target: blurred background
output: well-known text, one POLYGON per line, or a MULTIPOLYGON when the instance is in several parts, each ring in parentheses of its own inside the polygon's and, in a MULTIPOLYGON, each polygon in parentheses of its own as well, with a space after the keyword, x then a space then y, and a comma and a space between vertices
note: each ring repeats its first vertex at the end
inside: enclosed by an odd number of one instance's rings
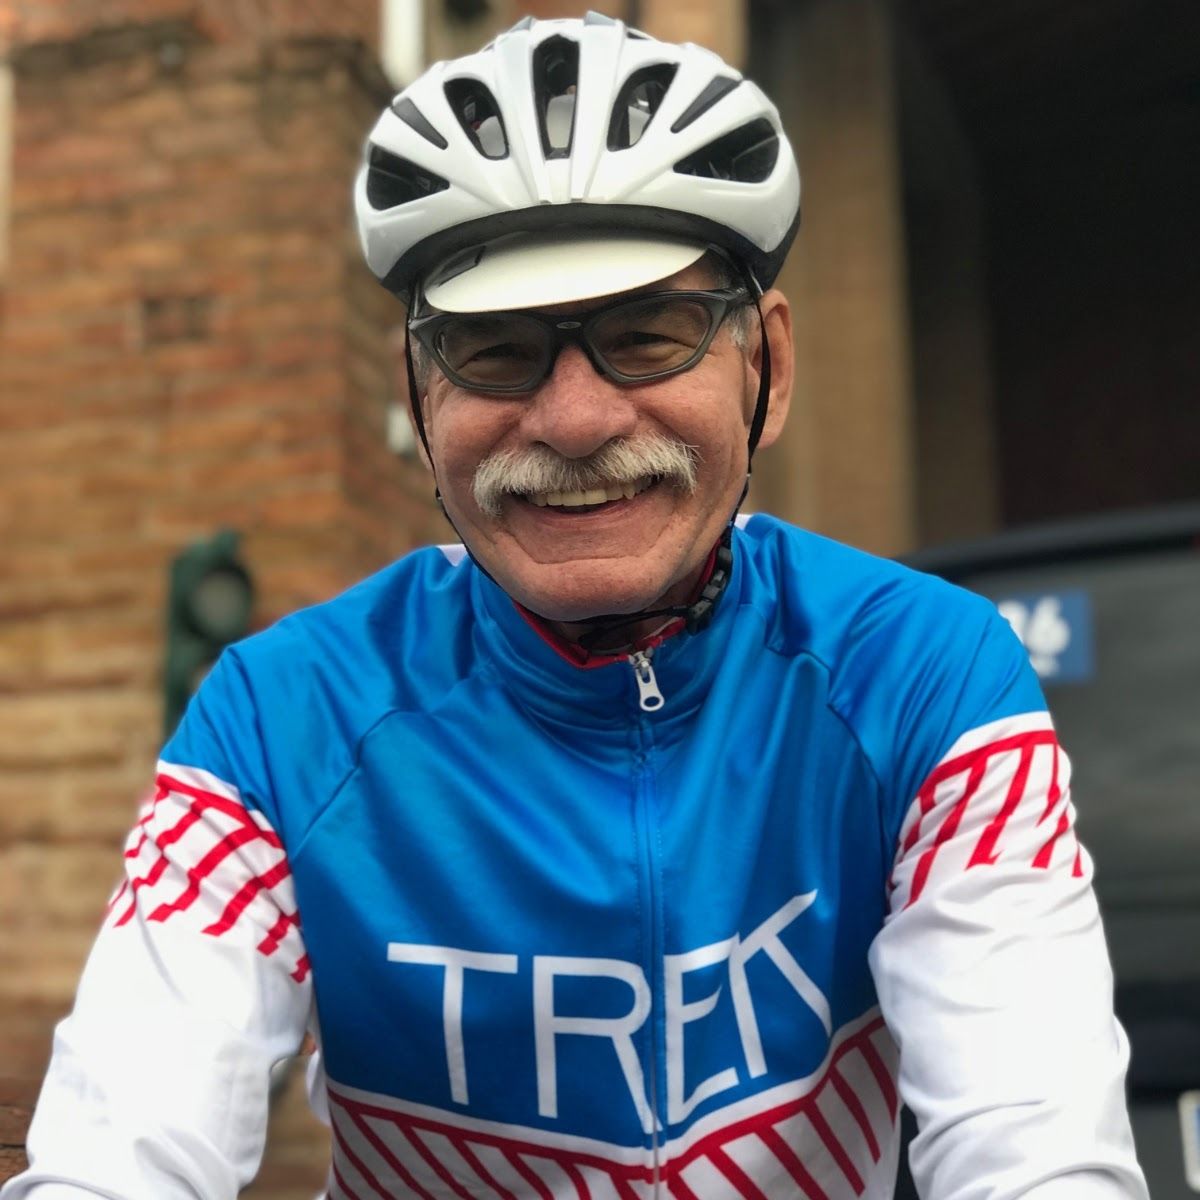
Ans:
MULTIPOLYGON (((0 1179, 18 1161, 22 1119, 118 870, 118 854, 164 733, 215 644, 329 596, 417 544, 448 539, 408 433, 394 334, 403 313, 360 264, 349 191, 363 137, 384 103, 431 60, 468 52, 523 15, 571 16, 597 6, 657 36, 707 44, 759 82, 778 104, 802 164, 804 225, 781 281, 795 303, 799 371, 790 429, 757 467, 752 505, 881 554, 907 556, 991 594, 1036 645, 1053 707, 1098 758, 1090 783, 1099 880, 1137 825, 1139 878, 1102 896, 1131 951, 1113 950, 1136 998, 1122 1015, 1143 1032, 1148 1095, 1159 1107, 1153 1151, 1185 1194, 1176 1097, 1200 1084, 1200 723, 1200 3, 1188 0, 564 0, 0 0, 0 1078, 0 1179)), ((298 1070, 281 1081, 268 1157, 253 1197, 309 1200, 323 1180, 327 1135, 305 1111, 298 1070)))

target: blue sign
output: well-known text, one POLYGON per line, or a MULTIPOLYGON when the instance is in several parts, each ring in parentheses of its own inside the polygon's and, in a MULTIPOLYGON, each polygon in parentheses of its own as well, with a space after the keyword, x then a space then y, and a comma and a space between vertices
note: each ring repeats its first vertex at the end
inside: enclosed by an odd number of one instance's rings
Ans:
POLYGON ((1090 680, 1095 675, 1095 657, 1091 598, 1083 589, 1070 589, 1059 592, 1013 596, 996 600, 997 608, 1008 621, 1028 651, 1032 665, 1041 679, 1047 683, 1078 683, 1090 680))

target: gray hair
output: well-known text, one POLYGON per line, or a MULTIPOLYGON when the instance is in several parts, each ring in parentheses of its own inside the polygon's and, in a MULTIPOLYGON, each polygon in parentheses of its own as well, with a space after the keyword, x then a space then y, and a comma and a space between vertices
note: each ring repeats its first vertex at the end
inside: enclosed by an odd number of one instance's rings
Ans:
MULTIPOLYGON (((713 280, 712 287, 716 290, 746 286, 750 288, 752 296, 756 293, 752 283, 744 271, 722 253, 711 249, 699 261, 699 265, 707 269, 713 280)), ((729 310, 724 322, 735 345, 743 351, 749 349, 750 335, 754 305, 752 300, 737 305, 729 310)))

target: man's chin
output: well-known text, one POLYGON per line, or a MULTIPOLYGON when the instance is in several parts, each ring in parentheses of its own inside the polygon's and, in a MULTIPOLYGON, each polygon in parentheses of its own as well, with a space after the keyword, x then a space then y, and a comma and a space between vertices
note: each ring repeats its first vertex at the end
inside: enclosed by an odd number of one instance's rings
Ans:
POLYGON ((525 608, 550 622, 567 625, 584 624, 592 617, 613 615, 629 615, 660 607, 660 598, 670 585, 668 580, 632 580, 627 573, 614 573, 611 564, 589 568, 589 564, 577 562, 543 568, 538 574, 544 578, 506 580, 497 575, 497 582, 525 608))

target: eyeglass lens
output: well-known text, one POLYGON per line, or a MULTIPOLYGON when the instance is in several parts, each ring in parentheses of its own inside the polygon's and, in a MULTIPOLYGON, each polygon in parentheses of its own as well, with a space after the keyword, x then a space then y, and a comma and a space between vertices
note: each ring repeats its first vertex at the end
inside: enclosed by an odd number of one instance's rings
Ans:
MULTIPOLYGON (((698 299, 659 296, 605 310, 586 325, 581 334, 596 357, 612 372, 628 378, 647 378, 678 369, 694 358, 712 329, 713 312, 698 299)), ((466 316, 443 324, 436 337, 436 353, 463 382, 483 389, 533 387, 546 375, 554 349, 554 334, 545 322, 517 313, 466 316)))

